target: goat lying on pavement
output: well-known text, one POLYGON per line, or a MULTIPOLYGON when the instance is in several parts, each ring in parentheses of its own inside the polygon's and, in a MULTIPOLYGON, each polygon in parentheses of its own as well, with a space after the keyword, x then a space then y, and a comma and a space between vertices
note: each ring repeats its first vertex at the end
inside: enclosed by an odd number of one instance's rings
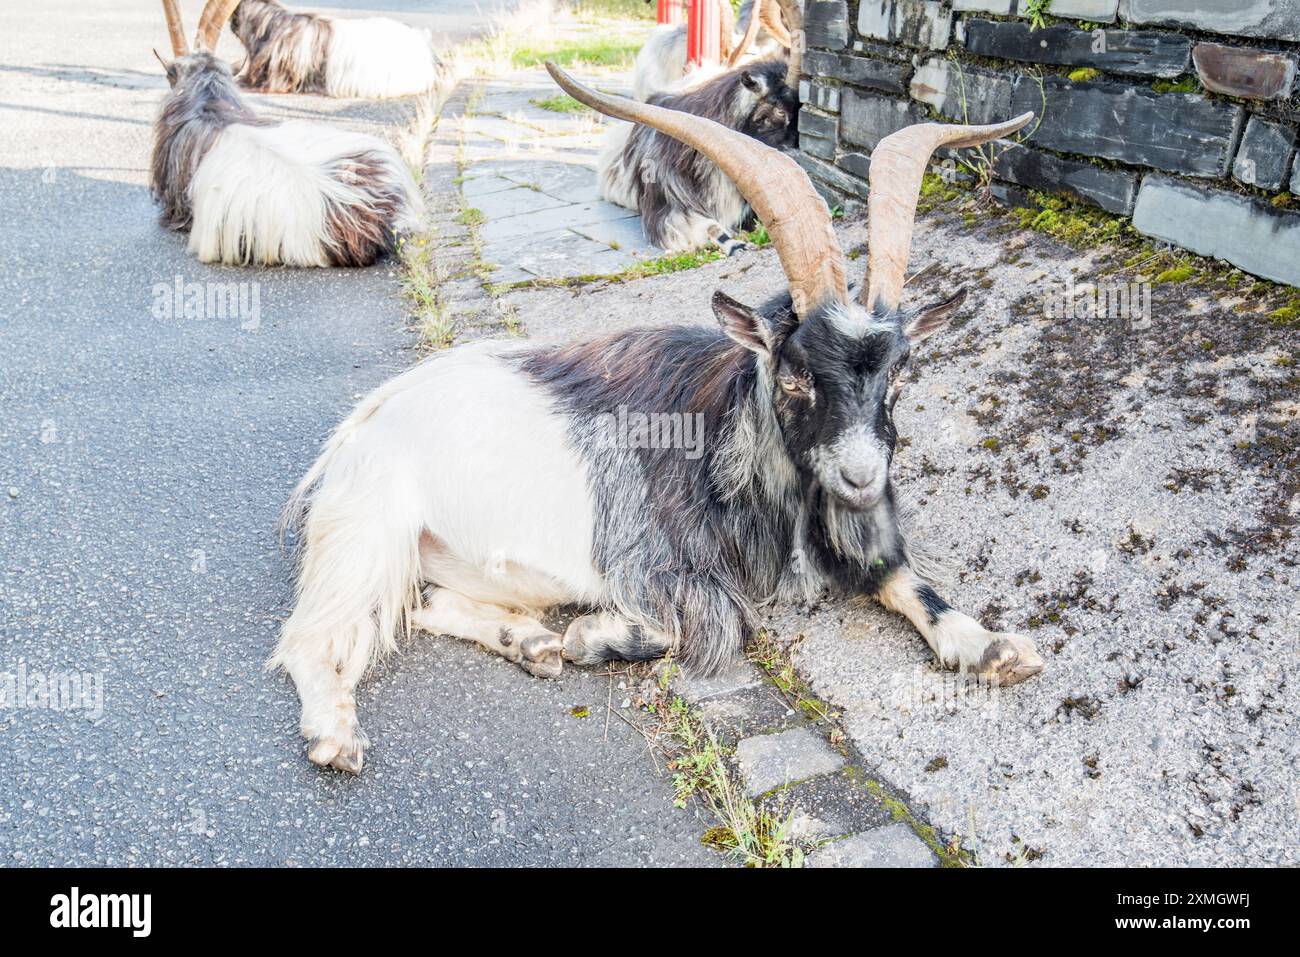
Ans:
POLYGON ((394 148, 376 137, 300 121, 274 122, 260 118, 244 103, 228 66, 211 53, 235 0, 212 0, 204 7, 192 54, 188 50, 176 0, 162 0, 176 60, 164 64, 170 87, 156 122, 151 168, 151 191, 162 206, 161 222, 171 230, 190 232, 188 250, 201 261, 240 265, 365 266, 394 249, 398 235, 417 226, 423 205, 411 173, 394 148))
MULTIPOLYGON (((649 241, 670 252, 684 251, 713 243, 729 256, 746 245, 731 235, 753 217, 751 207, 733 181, 707 155, 645 124, 617 124, 609 131, 596 168, 602 198, 640 213, 644 232, 649 241)), ((774 147, 797 148, 799 103, 798 88, 801 65, 801 44, 794 42, 787 59, 769 58, 724 72, 683 92, 655 94, 649 101, 660 107, 702 116, 774 147)), ((786 18, 801 30, 800 12, 793 0, 780 0, 786 18)))
MULTIPOLYGON (((619 124, 610 130, 596 167, 601 194, 607 200, 640 213, 643 230, 650 242, 672 253, 715 243, 728 256, 745 245, 731 234, 744 226, 751 217, 751 207, 737 186, 710 157, 646 124, 619 124)), ((728 71, 684 93, 654 95, 649 101, 660 107, 701 116, 776 148, 797 148, 798 120, 797 65, 790 66, 784 59, 769 59, 728 71)))
POLYGON ((246 87, 265 93, 310 93, 336 97, 384 98, 411 95, 431 89, 437 80, 439 64, 429 31, 419 30, 389 18, 340 19, 318 14, 293 12, 275 0, 242 0, 231 17, 231 28, 247 50, 248 60, 239 78, 246 87))
POLYGON ((828 210, 799 165, 779 151, 704 118, 593 92, 547 64, 561 88, 592 108, 659 129, 706 154, 732 177, 768 227, 790 288, 755 311, 719 292, 712 299, 721 330, 666 325, 558 346, 489 342, 460 347, 427 360, 369 394, 339 427, 294 494, 286 518, 304 521, 296 602, 271 661, 291 674, 302 700, 301 726, 312 762, 358 772, 368 743, 358 724, 352 690, 375 658, 394 648, 398 630, 413 628, 475 641, 539 676, 558 676, 563 660, 582 663, 677 654, 688 668, 707 674, 739 655, 752 626, 754 603, 833 591, 873 595, 914 622, 942 664, 1007 684, 1040 672, 1043 664, 1027 637, 990 631, 951 607, 914 573, 888 473, 896 438, 891 412, 911 349, 943 325, 964 296, 919 309, 900 307, 921 176, 934 149, 975 145, 1015 132, 1032 114, 995 126, 922 124, 884 138, 871 156, 869 277, 853 298, 828 210), (708 442, 683 452, 619 434, 619 418, 648 413, 698 417, 708 442), (547 607, 570 604, 591 608, 560 636, 536 618, 547 607))

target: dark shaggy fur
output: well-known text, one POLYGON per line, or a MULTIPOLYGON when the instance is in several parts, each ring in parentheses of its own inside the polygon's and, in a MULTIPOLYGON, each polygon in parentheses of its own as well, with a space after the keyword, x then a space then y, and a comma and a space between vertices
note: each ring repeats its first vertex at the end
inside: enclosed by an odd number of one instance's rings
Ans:
POLYGON ((230 20, 231 29, 246 48, 248 59, 240 75, 240 81, 245 87, 266 93, 293 93, 326 94, 325 66, 332 30, 331 21, 316 14, 292 12, 273 0, 242 0, 230 20), (305 41, 311 45, 310 67, 306 73, 299 73, 296 53, 305 41))
MULTIPOLYGON (((647 237, 657 245, 665 245, 665 222, 675 211, 688 210, 712 219, 721 219, 720 189, 735 192, 735 188, 712 161, 685 144, 648 126, 638 124, 631 132, 619 160, 632 175, 636 185, 637 203, 647 237)), ((776 148, 797 149, 798 91, 785 84, 786 62, 782 56, 758 61, 720 75, 698 87, 680 94, 656 94, 647 101, 657 106, 706 117, 776 148)), ((752 219, 747 207, 744 222, 728 227, 744 226, 752 219)))
POLYGON ((193 214, 189 194, 190 182, 203 159, 222 131, 233 124, 270 125, 251 111, 241 98, 228 66, 210 53, 199 51, 167 65, 167 77, 171 87, 155 122, 150 186, 154 197, 162 206, 161 223, 169 229, 183 231, 190 229, 193 214))
POLYGON ((331 266, 356 267, 368 266, 395 248, 397 237, 392 226, 406 206, 408 197, 394 187, 385 175, 382 161, 374 153, 363 152, 342 157, 332 169, 332 178, 347 182, 366 184, 366 203, 359 205, 343 205, 327 198, 325 216, 327 233, 332 240, 328 252, 331 266))
MULTIPOLYGON (((794 322, 788 294, 757 310, 773 338, 772 358, 759 357, 718 330, 673 327, 626 332, 595 341, 531 350, 520 357, 520 369, 551 392, 558 407, 573 418, 570 441, 588 465, 597 522, 593 557, 623 613, 653 624, 679 641, 684 661, 703 673, 718 669, 738 655, 752 627, 753 606, 779 595, 810 596, 825 587, 854 594, 872 594, 908 559, 890 488, 874 507, 858 512, 840 505, 818 485, 810 466, 814 448, 832 441, 845 424, 802 409, 774 383, 774 372, 816 353, 819 389, 861 389, 866 381, 879 430, 893 443, 893 427, 879 387, 907 350, 901 332, 850 340, 816 314, 800 325, 794 322), (596 419, 619 409, 702 414, 705 428, 704 455, 693 460, 676 449, 615 449, 597 440, 596 419)), ((861 413, 859 405, 837 406, 861 413)))

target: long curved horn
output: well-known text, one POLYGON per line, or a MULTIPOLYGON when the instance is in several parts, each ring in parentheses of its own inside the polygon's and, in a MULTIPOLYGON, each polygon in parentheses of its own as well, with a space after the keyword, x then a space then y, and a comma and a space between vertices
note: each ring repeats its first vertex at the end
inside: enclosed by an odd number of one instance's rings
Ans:
POLYGON ((178 58, 186 56, 190 53, 186 39, 177 0, 163 0, 164 13, 166 18, 173 55, 178 58))
POLYGON ((802 11, 797 0, 776 0, 788 30, 788 64, 785 85, 797 89, 800 81, 805 40, 802 11))
POLYGON ((859 303, 870 310, 879 304, 890 311, 899 304, 904 284, 921 184, 932 153, 940 147, 960 148, 974 146, 1009 135, 1021 129, 1034 119, 1035 113, 1029 112, 1003 123, 979 126, 933 123, 910 126, 884 137, 870 154, 868 208, 868 259, 867 276, 859 296, 859 303))
POLYGON ((777 0, 758 0, 757 6, 761 11, 761 23, 779 44, 787 48, 791 47, 791 36, 782 17, 782 12, 778 6, 777 0))
POLYGON ((728 62, 732 54, 732 42, 734 33, 735 21, 734 12, 731 5, 731 0, 718 0, 719 10, 719 29, 720 35, 719 56, 720 62, 728 62))
POLYGON ((767 229, 787 277, 796 315, 802 317, 825 301, 848 302, 845 260, 834 233, 828 209, 802 168, 787 155, 748 136, 703 117, 596 92, 580 84, 552 62, 545 66, 557 84, 575 99, 600 112, 632 122, 645 124, 690 146, 714 162, 731 179, 767 229))
POLYGON ((760 13, 765 3, 771 0, 754 0, 751 9, 751 15, 744 36, 738 45, 734 47, 727 61, 728 68, 736 66, 741 58, 746 54, 754 42, 761 24, 760 13))
POLYGON ((201 14, 195 41, 196 47, 210 52, 215 50, 222 30, 241 0, 208 0, 201 14))

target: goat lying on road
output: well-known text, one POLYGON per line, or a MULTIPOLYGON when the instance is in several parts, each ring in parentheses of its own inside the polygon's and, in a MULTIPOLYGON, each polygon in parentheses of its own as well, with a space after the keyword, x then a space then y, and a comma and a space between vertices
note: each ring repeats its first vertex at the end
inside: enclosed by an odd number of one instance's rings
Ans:
POLYGON ((190 231, 188 250, 201 261, 240 265, 365 266, 395 248, 396 237, 418 225, 423 202, 410 172, 394 147, 372 136, 300 121, 274 122, 260 118, 244 102, 227 65, 210 53, 236 0, 211 0, 204 8, 193 53, 189 53, 175 0, 162 0, 176 59, 164 65, 171 88, 157 117, 151 167, 151 191, 162 206, 161 222, 171 230, 190 231))
POLYGON ((312 93, 335 97, 383 98, 411 95, 429 90, 436 82, 439 66, 428 30, 418 30, 390 18, 338 19, 318 14, 293 12, 274 0, 242 0, 231 17, 231 28, 247 50, 248 60, 239 80, 247 87, 265 93, 312 93))
POLYGON ((580 663, 678 654, 687 667, 707 674, 738 656, 751 629, 754 603, 829 590, 872 595, 912 620, 942 663, 1004 683, 1022 680, 1043 668, 1031 642, 1020 635, 990 632, 950 606, 914 573, 896 514, 889 469, 896 438, 891 412, 910 350, 944 324, 963 296, 920 309, 899 306, 922 175, 934 149, 976 145, 1015 132, 1032 114, 996 126, 920 125, 894 133, 876 146, 871 163, 869 275, 854 299, 828 211, 801 168, 789 156, 704 118, 596 93, 547 65, 564 90, 596 110, 650 125, 706 154, 733 178, 768 227, 790 289, 755 311, 718 292, 712 302, 721 330, 664 325, 556 347, 486 341, 435 356, 375 390, 338 428, 290 501, 287 519, 304 521, 295 604, 271 661, 291 674, 302 700, 301 728, 313 763, 359 772, 367 743, 358 723, 352 690, 375 658, 394 648, 398 630, 414 628, 475 641, 539 676, 557 676, 564 660, 580 663), (707 441, 687 451, 651 447, 617 428, 627 414, 699 417, 707 441), (590 607, 560 635, 538 621, 539 611, 564 603, 590 607))

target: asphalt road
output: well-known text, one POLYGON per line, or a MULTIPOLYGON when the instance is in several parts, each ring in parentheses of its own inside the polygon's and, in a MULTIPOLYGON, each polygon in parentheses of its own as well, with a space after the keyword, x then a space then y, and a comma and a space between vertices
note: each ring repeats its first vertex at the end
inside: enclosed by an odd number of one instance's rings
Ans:
MULTIPOLYGON (((697 841, 706 823, 671 806, 671 792, 623 721, 604 721, 607 679, 570 668, 559 682, 543 682, 475 648, 446 639, 420 639, 362 687, 359 708, 374 745, 360 779, 317 770, 302 755, 295 694, 287 680, 262 668, 290 599, 290 575, 274 531, 278 509, 325 435, 358 395, 414 360, 391 266, 359 271, 232 270, 203 267, 185 255, 183 238, 161 231, 146 186, 150 123, 165 84, 149 49, 167 43, 159 5, 149 0, 53 0, 34 17, 26 4, 0 3, 0 473, 0 678, 49 672, 89 674, 103 685, 102 709, 0 708, 0 863, 5 865, 102 864, 665 864, 717 862, 697 841), (167 319, 156 300, 180 281, 253 283, 242 319, 167 319), (569 713, 583 703, 592 709, 585 721, 569 713)), ((320 115, 355 128, 377 129, 400 118, 404 107, 281 97, 264 108, 280 115, 320 115)), ((351 9, 393 9, 460 37, 472 27, 465 3, 349 3, 351 9)), ((192 29, 200 3, 182 4, 192 29)), ((238 54, 228 34, 221 50, 238 54)))

